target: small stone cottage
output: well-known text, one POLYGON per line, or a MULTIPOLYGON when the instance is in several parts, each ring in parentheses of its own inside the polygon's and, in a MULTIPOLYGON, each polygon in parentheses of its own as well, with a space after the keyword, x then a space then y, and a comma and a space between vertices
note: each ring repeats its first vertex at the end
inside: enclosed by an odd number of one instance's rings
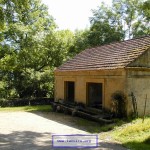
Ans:
POLYGON ((147 98, 146 109, 146 115, 150 114, 150 35, 144 37, 118 42, 113 43, 97 47, 84 50, 73 58, 62 65, 55 70, 55 100, 62 99, 71 102, 80 102, 85 104, 90 107, 95 107, 99 109, 110 110, 112 109, 112 94, 117 91, 121 91, 125 94, 127 102, 127 113, 129 114, 133 112, 133 106, 132 102, 134 97, 137 102, 137 107, 138 113, 141 117, 144 111, 145 101, 147 98))

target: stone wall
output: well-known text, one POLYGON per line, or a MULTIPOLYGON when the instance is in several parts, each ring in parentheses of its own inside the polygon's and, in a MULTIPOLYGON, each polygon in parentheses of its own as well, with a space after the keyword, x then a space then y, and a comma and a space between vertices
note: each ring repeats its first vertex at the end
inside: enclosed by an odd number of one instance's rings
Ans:
POLYGON ((131 100, 132 100, 130 94, 131 96, 131 92, 133 92, 134 96, 136 97, 137 103, 138 112, 139 116, 143 116, 145 101, 147 95, 147 101, 146 114, 149 115, 150 115, 150 70, 146 69, 148 70, 138 70, 140 69, 136 70, 136 69, 134 70, 128 70, 127 73, 127 77, 128 83, 127 88, 127 92, 129 103, 129 109, 127 109, 131 112, 133 110, 131 100))

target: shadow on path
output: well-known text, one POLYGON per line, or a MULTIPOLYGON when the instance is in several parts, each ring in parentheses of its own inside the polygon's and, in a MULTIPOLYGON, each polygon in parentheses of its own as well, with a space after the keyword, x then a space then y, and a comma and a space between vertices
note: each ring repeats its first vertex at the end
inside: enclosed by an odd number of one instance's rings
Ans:
MULTIPOLYGON (((9 134, 0 134, 0 149, 3 150, 61 150, 61 148, 56 148, 52 147, 51 133, 40 133, 28 131, 23 131, 21 132, 13 132, 9 134)), ((89 148, 86 150, 127 150, 120 145, 111 143, 104 142, 101 142, 99 146, 100 147, 94 148, 89 148)), ((65 150, 75 150, 80 149, 82 148, 65 148, 65 150)), ((85 148, 83 149, 85 150, 85 148)))
POLYGON ((18 132, 16 131, 9 134, 0 134, 0 149, 3 150, 43 150, 49 150, 51 145, 51 135, 48 133, 40 133, 28 131, 24 131, 18 132), (40 139, 44 138, 43 139, 43 140, 40 139))
POLYGON ((54 121, 61 124, 66 125, 70 127, 74 127, 73 128, 87 132, 94 133, 100 133, 101 131, 100 126, 101 128, 101 124, 97 122, 92 121, 77 117, 73 117, 70 115, 62 113, 52 112, 44 112, 34 111, 29 112, 39 116, 49 120, 54 121), (95 127, 97 131, 97 132, 94 131, 95 127))

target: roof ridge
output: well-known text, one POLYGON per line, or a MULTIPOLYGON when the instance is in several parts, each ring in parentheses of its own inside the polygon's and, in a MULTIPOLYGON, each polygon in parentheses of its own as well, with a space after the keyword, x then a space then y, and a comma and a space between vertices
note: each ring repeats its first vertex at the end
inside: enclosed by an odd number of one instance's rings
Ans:
POLYGON ((101 45, 96 46, 94 47, 88 48, 82 51, 84 51, 88 49, 93 49, 103 46, 112 45, 118 43, 120 44, 124 42, 135 40, 143 38, 150 37, 150 34, 146 35, 145 35, 138 37, 136 37, 134 38, 121 41, 116 41, 109 43, 101 45))

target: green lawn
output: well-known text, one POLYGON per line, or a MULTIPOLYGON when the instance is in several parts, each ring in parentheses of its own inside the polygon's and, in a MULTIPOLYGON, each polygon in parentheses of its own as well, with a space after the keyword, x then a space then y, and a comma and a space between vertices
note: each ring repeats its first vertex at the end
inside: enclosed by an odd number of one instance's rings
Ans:
POLYGON ((100 123, 88 120, 81 118, 79 119, 77 119, 76 122, 77 125, 84 128, 84 130, 85 128, 87 132, 93 133, 97 133, 110 131, 114 129, 114 128, 123 124, 125 123, 127 123, 121 120, 118 120, 114 122, 116 123, 108 124, 100 123))
POLYGON ((40 105, 38 106, 29 106, 15 107, 10 107, 0 108, 0 111, 10 111, 8 112, 13 111, 29 111, 27 112, 32 111, 37 111, 48 112, 52 110, 52 109, 50 105, 40 105))
POLYGON ((140 118, 132 121, 133 122, 122 124, 121 126, 117 126, 111 131, 104 133, 103 137, 111 136, 114 140, 118 141, 124 145, 126 147, 130 149, 137 150, 150 150, 150 117, 145 118, 144 124, 140 118))

